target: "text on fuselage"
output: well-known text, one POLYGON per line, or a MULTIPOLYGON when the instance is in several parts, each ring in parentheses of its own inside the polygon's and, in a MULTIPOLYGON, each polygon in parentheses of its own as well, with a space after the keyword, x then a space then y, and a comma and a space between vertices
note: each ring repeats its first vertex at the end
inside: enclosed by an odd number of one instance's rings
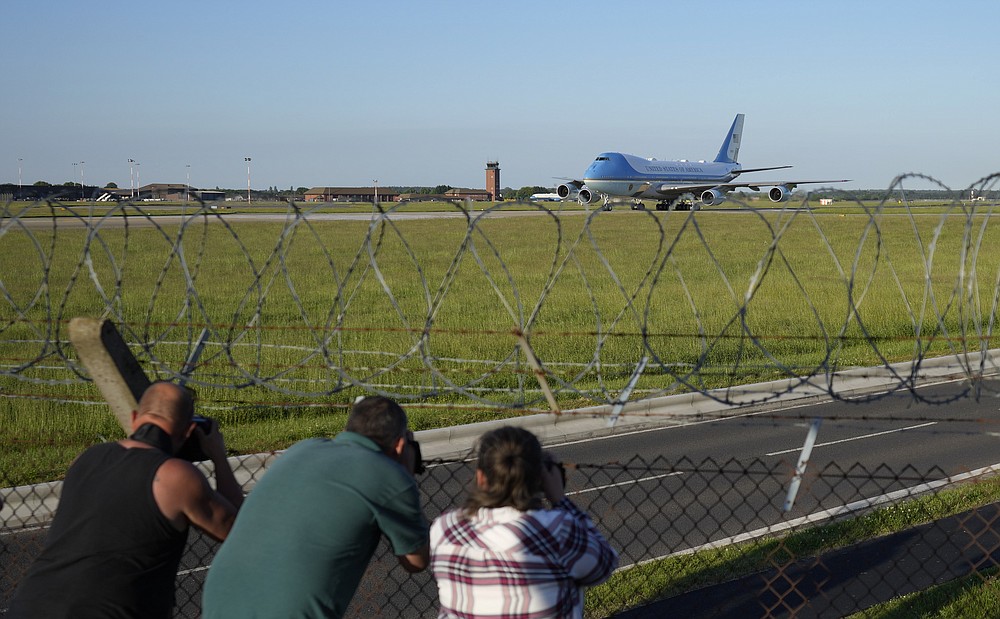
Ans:
POLYGON ((644 166, 647 173, 656 173, 671 172, 675 173, 679 172, 692 173, 699 173, 703 172, 703 168, 692 166, 674 166, 652 165, 644 166))

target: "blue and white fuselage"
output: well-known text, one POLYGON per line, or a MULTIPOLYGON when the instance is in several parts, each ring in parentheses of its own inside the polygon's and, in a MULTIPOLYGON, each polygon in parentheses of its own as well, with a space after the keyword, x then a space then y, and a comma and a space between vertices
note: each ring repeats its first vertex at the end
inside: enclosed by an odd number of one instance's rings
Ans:
POLYGON ((584 174, 583 182, 592 192, 612 196, 628 196, 634 198, 662 199, 665 194, 683 191, 692 192, 691 186, 699 187, 714 186, 733 180, 740 172, 740 164, 697 161, 662 161, 614 152, 600 153, 584 174))
POLYGON ((816 181, 734 181, 742 173, 789 168, 791 165, 744 169, 737 161, 740 147, 745 115, 738 113, 714 161, 660 160, 615 152, 606 152, 598 155, 585 172, 582 180, 570 180, 558 186, 557 193, 563 199, 576 197, 582 204, 589 204, 601 196, 607 208, 611 198, 658 199, 657 208, 666 208, 683 200, 690 202, 696 199, 709 206, 724 202, 728 191, 738 188, 749 188, 756 191, 763 187, 769 187, 768 196, 774 202, 785 202, 798 184, 845 182, 844 180, 816 181))

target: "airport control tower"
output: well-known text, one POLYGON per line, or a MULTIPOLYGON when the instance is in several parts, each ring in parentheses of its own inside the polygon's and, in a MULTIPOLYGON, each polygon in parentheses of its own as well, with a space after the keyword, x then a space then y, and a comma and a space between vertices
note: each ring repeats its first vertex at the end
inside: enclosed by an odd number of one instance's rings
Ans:
POLYGON ((501 201, 500 169, 499 163, 495 161, 488 161, 486 165, 486 191, 489 192, 492 201, 501 201))

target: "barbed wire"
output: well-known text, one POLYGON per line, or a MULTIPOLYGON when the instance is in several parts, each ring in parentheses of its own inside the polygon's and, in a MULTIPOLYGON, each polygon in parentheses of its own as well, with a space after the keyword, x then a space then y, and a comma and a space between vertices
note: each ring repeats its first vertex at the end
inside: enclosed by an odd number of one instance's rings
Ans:
POLYGON ((329 207, 289 203, 283 212, 233 215, 203 203, 171 209, 135 202, 77 208, 52 200, 17 209, 9 202, 0 214, 0 255, 11 268, 0 274, 0 375, 4 396, 90 401, 72 389, 88 380, 66 337, 68 320, 77 314, 106 318, 114 322, 150 374, 175 379, 203 329, 208 332, 204 355, 188 378, 190 384, 220 393, 250 388, 268 406, 300 406, 338 394, 377 393, 403 400, 545 411, 547 386, 561 403, 619 405, 623 391, 633 400, 694 391, 723 404, 759 404, 805 387, 837 399, 855 398, 829 377, 847 368, 874 367, 890 392, 904 390, 921 399, 915 388, 927 359, 950 356, 969 381, 968 389, 936 403, 982 394, 981 376, 996 371, 989 355, 1000 305, 1000 271, 990 251, 996 201, 964 199, 993 192, 1000 173, 983 178, 931 210, 908 199, 911 183, 949 189, 923 173, 898 175, 875 205, 852 198, 849 192, 824 189, 841 209, 821 206, 809 195, 782 208, 760 208, 733 195, 725 212, 622 213, 517 202, 477 207, 469 203, 449 203, 435 212, 406 202, 352 207, 367 212, 331 213, 329 207), (770 380, 774 389, 748 398, 736 386, 770 380), (729 245, 750 235, 757 254, 731 255, 729 245), (883 312, 872 299, 891 298, 883 312), (824 296, 819 295, 816 280, 826 280, 824 296))

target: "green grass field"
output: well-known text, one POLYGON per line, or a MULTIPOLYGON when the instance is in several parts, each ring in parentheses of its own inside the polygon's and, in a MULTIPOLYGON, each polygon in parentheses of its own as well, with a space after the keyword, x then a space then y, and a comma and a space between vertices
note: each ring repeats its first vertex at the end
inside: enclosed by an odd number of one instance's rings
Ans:
POLYGON ((875 219, 858 212, 850 214, 734 213, 603 213, 588 221, 584 214, 484 219, 471 229, 465 219, 396 221, 370 232, 366 222, 302 220, 296 225, 233 222, 229 227, 193 219, 179 238, 177 229, 103 228, 94 237, 79 229, 10 230, 0 238, 0 258, 19 267, 4 272, 0 354, 7 369, 30 366, 0 380, 6 398, 0 400, 0 468, 13 484, 55 478, 84 446, 121 434, 92 385, 79 380, 61 357, 75 357, 66 340, 67 321, 75 315, 106 316, 118 322, 128 341, 147 345, 136 353, 152 377, 178 372, 201 328, 208 326, 213 335, 193 379, 205 412, 221 420, 231 449, 244 453, 282 448, 305 436, 334 434, 342 428, 348 401, 375 388, 407 400, 417 430, 533 412, 547 406, 512 332, 523 329, 548 372, 563 409, 615 399, 644 353, 653 357, 632 398, 725 386, 947 353, 992 343, 990 326, 1000 255, 977 250, 997 243, 997 234, 984 218, 891 215, 875 219))

